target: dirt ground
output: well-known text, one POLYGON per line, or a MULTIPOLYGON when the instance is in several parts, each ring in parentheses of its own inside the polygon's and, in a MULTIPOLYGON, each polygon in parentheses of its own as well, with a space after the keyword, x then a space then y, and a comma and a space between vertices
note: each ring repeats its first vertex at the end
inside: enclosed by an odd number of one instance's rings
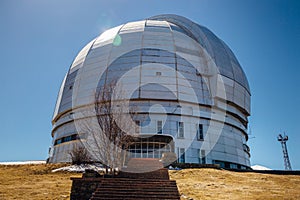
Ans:
MULTIPOLYGON (((272 175, 252 173, 244 173, 232 172, 224 170, 208 169, 186 169, 188 170, 170 171, 170 177, 177 181, 178 187, 183 199, 262 199, 300 199, 300 176, 286 175, 272 175)), ((71 183, 70 177, 80 177, 81 174, 62 172, 52 173, 51 170, 61 167, 64 165, 42 164, 37 165, 8 165, 6 166, 0 165, 0 199, 7 200, 11 199, 32 200, 38 199, 39 200, 54 199, 58 200, 69 199, 70 195, 71 183)))

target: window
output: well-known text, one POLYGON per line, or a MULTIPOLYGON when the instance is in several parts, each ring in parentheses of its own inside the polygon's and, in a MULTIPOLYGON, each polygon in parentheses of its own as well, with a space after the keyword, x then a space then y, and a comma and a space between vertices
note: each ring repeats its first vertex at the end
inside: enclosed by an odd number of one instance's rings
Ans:
POLYGON ((157 121, 157 134, 162 134, 163 133, 162 126, 162 121, 157 121))
POLYGON ((214 163, 215 164, 221 165, 220 166, 220 168, 225 168, 225 162, 221 161, 219 161, 215 160, 214 163))
POLYGON ((178 133, 178 137, 180 138, 184 138, 184 123, 182 122, 178 122, 177 129, 178 133))
POLYGON ((201 164, 206 164, 206 161, 205 150, 201 150, 201 164))
POLYGON ((135 129, 135 133, 140 133, 141 124, 139 120, 136 120, 135 123, 136 124, 135 129))
POLYGON ((183 148, 178 148, 178 155, 179 157, 178 162, 181 163, 185 163, 185 149, 183 148))
POLYGON ((238 169, 238 168, 237 164, 233 163, 230 163, 230 168, 233 169, 238 169))
POLYGON ((198 126, 196 127, 197 133, 197 140, 203 140, 204 139, 203 130, 203 124, 199 124, 195 126, 198 126))
POLYGON ((156 72, 156 76, 161 76, 162 73, 160 72, 156 72))
POLYGON ((79 140, 80 139, 78 134, 74 134, 72 135, 66 136, 56 140, 55 139, 54 146, 59 144, 75 140, 79 140))

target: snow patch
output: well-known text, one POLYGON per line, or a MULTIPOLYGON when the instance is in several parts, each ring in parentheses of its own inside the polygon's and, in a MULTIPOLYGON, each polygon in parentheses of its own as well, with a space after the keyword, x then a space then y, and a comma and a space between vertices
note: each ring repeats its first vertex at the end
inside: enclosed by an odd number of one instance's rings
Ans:
POLYGON ((37 164, 44 164, 47 162, 45 161, 12 161, 14 162, 10 161, 8 162, 0 162, 0 165, 22 165, 37 164))
POLYGON ((259 165, 255 165, 250 167, 254 170, 272 170, 272 169, 259 165))
POLYGON ((100 164, 83 164, 79 165, 72 165, 52 170, 52 172, 57 172, 61 171, 74 172, 82 173, 83 172, 87 169, 98 171, 103 171, 106 169, 100 164))

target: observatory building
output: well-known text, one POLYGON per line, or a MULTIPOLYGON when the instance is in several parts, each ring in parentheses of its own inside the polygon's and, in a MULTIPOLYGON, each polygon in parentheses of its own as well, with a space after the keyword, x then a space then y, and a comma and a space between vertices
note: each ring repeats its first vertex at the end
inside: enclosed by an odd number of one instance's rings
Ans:
MULTIPOLYGON (((135 135, 138 139, 128 145, 128 157, 161 158, 165 152, 174 152, 177 156, 178 162, 185 163, 218 164, 222 167, 244 169, 250 167, 250 150, 247 144, 248 137, 247 133, 248 117, 250 113, 250 90, 246 76, 234 54, 226 44, 207 28, 195 23, 188 19, 177 15, 158 15, 141 21, 129 22, 105 31, 85 46, 78 54, 71 65, 61 85, 52 121, 53 127, 51 135, 53 139, 49 155, 49 162, 53 163, 70 161, 69 153, 77 144, 86 145, 93 134, 89 128, 97 121, 94 107, 96 99, 95 94, 106 86, 113 83, 127 103, 128 110, 135 107, 135 115, 128 118, 128 124, 132 124, 127 134, 135 135)), ((89 152, 106 150, 90 145, 89 152)), ((116 97, 113 102, 119 102, 116 97)))

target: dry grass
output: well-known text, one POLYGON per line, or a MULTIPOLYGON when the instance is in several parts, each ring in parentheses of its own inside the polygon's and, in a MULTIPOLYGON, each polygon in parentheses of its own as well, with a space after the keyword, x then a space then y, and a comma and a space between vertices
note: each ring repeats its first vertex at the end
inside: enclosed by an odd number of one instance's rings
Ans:
POLYGON ((187 199, 239 199, 277 199, 300 199, 300 176, 292 175, 276 175, 253 173, 232 172, 224 170, 208 169, 185 169, 187 170, 175 171, 170 171, 170 178, 176 180, 180 193, 188 197, 187 199))
POLYGON ((59 164, 42 164, 38 165, 10 165, 4 166, 0 165, 0 199, 6 200, 13 199, 27 199, 33 200, 38 199, 42 200, 51 199, 69 199, 70 194, 71 184, 70 176, 78 175, 79 174, 63 173, 51 173, 51 170, 64 166, 65 165, 59 164))
MULTIPOLYGON (((223 170, 207 169, 188 169, 179 171, 170 171, 171 178, 176 180, 181 194, 184 194, 186 197, 196 199, 300 199, 300 176, 284 175, 272 175, 252 173, 243 173, 231 172, 223 170)), ((51 173, 51 170, 64 165, 55 165, 43 164, 41 165, 32 165, 0 166, 0 199, 8 200, 11 199, 28 199, 32 200, 39 199, 43 200, 48 199, 69 199, 71 186, 71 182, 70 177, 81 176, 81 174, 68 173, 64 172, 55 173, 51 173)))

